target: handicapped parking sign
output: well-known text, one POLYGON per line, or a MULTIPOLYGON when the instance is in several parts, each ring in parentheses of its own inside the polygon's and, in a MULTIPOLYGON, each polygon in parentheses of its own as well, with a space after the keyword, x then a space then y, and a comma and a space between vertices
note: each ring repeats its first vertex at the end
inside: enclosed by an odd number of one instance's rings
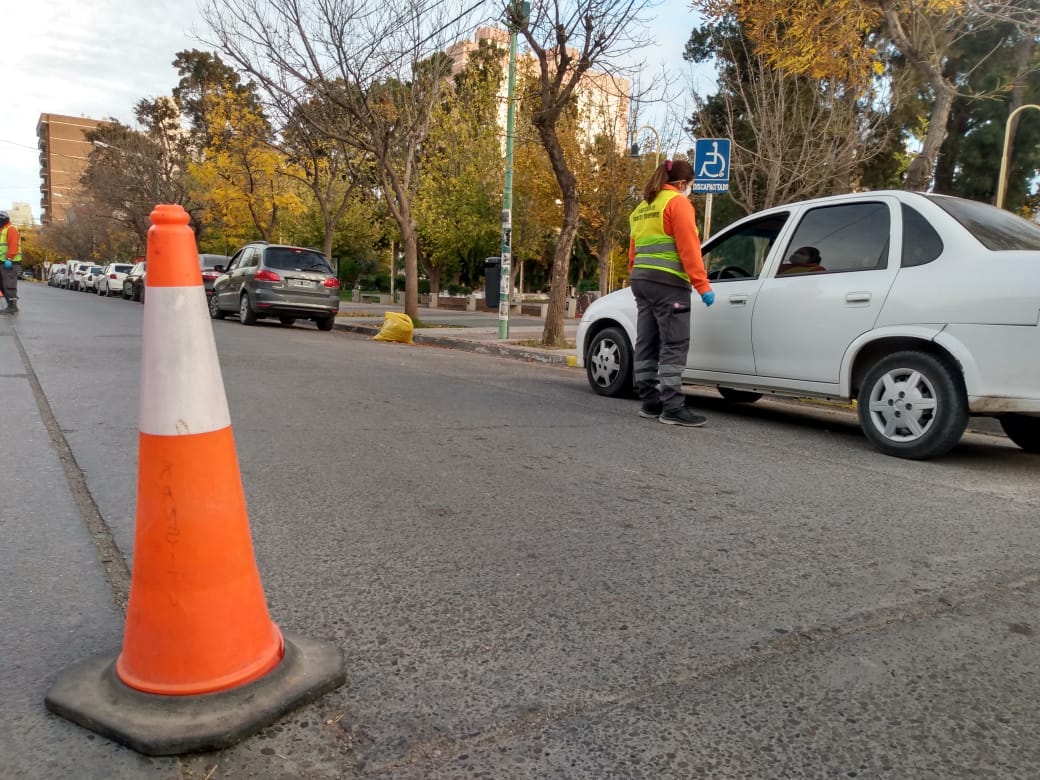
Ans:
POLYGON ((694 178, 691 191, 701 193, 722 193, 728 191, 730 150, 732 142, 728 139, 697 139, 695 143, 694 178))

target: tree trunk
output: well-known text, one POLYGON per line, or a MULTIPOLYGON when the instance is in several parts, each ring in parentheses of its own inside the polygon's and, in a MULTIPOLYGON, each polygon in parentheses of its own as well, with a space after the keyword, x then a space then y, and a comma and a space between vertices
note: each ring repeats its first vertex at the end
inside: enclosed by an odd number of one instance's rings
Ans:
POLYGON ((944 81, 935 80, 932 85, 936 95, 935 102, 928 123, 928 130, 921 151, 908 167, 904 186, 906 190, 919 191, 926 191, 931 183, 938 153, 947 135, 947 127, 956 91, 944 81))
POLYGON ((408 220, 409 225, 401 226, 402 238, 404 246, 405 264, 405 312, 415 324, 419 319, 418 268, 418 250, 417 233, 414 223, 408 220))
POLYGON ((610 278, 610 257, 614 247, 605 242, 601 245, 597 255, 597 259, 599 279, 599 291, 601 295, 605 295, 609 292, 610 278))
POLYGON ((563 202, 563 223, 556 243, 551 271, 549 300, 542 340, 542 344, 547 347, 561 347, 565 345, 564 321, 570 259, 579 221, 579 197, 574 174, 568 167, 554 126, 544 118, 536 116, 534 121, 561 190, 563 202))

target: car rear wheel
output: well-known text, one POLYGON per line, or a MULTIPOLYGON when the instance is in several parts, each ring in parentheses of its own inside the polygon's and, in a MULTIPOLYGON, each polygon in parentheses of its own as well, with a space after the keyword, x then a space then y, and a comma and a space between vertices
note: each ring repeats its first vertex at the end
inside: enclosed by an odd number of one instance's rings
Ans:
POLYGON ((297 319, 295 317, 287 316, 279 316, 279 320, 282 325, 289 326, 293 325, 297 319))
POLYGON ((223 310, 220 309, 218 300, 215 293, 210 296, 208 303, 209 312, 212 319, 221 320, 225 318, 226 314, 223 310))
POLYGON ((725 400, 735 403, 754 403, 762 397, 761 393, 746 391, 725 387, 718 387, 718 392, 725 400))
POLYGON ((318 329, 324 331, 330 331, 334 328, 335 319, 334 315, 322 318, 318 318, 316 322, 318 329))
POLYGON ((1020 414, 1005 414, 999 420, 1002 428, 1009 439, 1024 450, 1031 453, 1040 453, 1040 417, 1032 417, 1020 414))
POLYGON ((585 359, 587 378, 591 388, 598 394, 610 397, 630 397, 634 395, 633 380, 633 352, 625 333, 619 328, 611 327, 601 331, 594 336, 588 348, 585 359))
POLYGON ((258 319, 251 307, 246 293, 243 293, 240 298, 239 316, 240 322, 244 325, 255 325, 258 319))
POLYGON ((967 399, 960 374, 949 360, 932 354, 914 351, 906 351, 893 354, 877 362, 867 374, 858 394, 858 413, 861 426, 866 436, 885 454, 910 459, 928 459, 944 455, 960 440, 969 419, 967 399))

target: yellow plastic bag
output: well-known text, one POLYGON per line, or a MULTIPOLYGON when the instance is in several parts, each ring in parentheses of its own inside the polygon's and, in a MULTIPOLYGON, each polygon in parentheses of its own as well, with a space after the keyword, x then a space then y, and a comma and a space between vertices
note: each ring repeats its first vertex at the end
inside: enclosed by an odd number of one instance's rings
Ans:
POLYGON ((380 330, 372 339, 377 340, 412 344, 413 324, 409 316, 403 313, 389 311, 384 313, 384 321, 380 330))

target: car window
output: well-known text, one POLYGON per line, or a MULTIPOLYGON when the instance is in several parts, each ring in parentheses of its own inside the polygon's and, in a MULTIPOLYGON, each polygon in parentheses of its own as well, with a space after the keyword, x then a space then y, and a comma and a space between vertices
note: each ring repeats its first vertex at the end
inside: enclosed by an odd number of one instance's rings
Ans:
POLYGON ((332 275, 332 269, 324 255, 313 250, 285 247, 268 247, 264 254, 264 263, 266 267, 279 270, 290 270, 313 271, 332 275))
POLYGON ((257 266, 259 263, 259 252, 253 247, 247 248, 243 257, 240 263, 241 267, 247 268, 257 266))
POLYGON ((770 250, 788 218, 789 214, 785 212, 770 215, 743 225, 708 242, 703 253, 705 268, 710 279, 717 281, 757 278, 761 272, 770 250))
POLYGON ((809 275, 819 272, 828 273, 872 270, 887 267, 890 236, 890 212, 887 204, 879 201, 814 208, 808 211, 799 224, 784 253, 784 259, 777 271, 778 275, 790 276, 809 275), (811 263, 800 262, 797 257, 808 254, 813 258, 811 263))
POLYGON ((910 206, 903 204, 902 209, 903 230, 901 263, 901 267, 914 267, 929 263, 935 259, 942 253, 944 246, 940 236, 923 215, 910 206))
POLYGON ((948 196, 932 195, 924 195, 930 200, 952 216, 988 249, 993 251, 1010 250, 1040 250, 1040 227, 1012 213, 988 204, 948 196))
POLYGON ((120 264, 113 266, 114 271, 121 273, 128 273, 132 270, 132 266, 120 264))

